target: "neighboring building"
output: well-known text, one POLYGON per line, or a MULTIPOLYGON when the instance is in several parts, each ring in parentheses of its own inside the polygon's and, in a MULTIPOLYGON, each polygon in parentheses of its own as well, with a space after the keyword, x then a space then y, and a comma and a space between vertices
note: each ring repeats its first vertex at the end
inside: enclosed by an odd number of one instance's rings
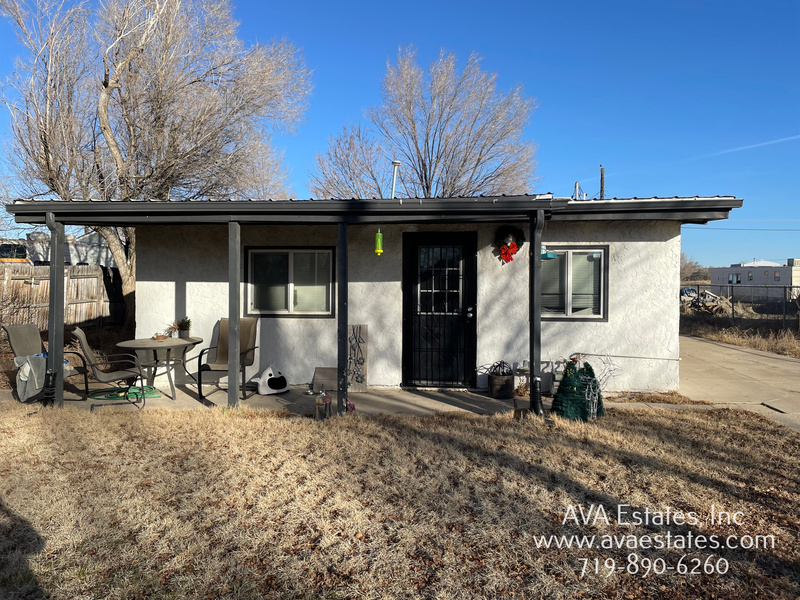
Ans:
MULTIPOLYGON (((66 235, 65 265, 94 265, 114 268, 116 264, 104 239, 95 231, 77 237, 73 235, 66 235)), ((42 232, 33 232, 26 235, 27 256, 34 266, 45 266, 50 264, 50 235, 42 232)))
POLYGON ((137 232, 136 337, 149 337, 187 314, 192 319, 192 334, 205 340, 201 347, 213 344, 220 317, 259 316, 258 352, 254 372, 275 364, 295 385, 310 381, 316 367, 338 367, 340 383, 346 379, 349 326, 367 325, 367 386, 487 389, 486 367, 499 360, 518 365, 530 360, 532 373, 547 377, 578 352, 601 370, 607 357, 618 369, 607 390, 676 390, 679 382, 679 304, 681 224, 723 219, 743 202, 735 197, 622 199, 579 201, 545 195, 440 199, 170 202, 17 202, 6 207, 21 222, 43 222, 48 211, 57 223, 135 226, 137 232), (498 240, 512 226, 526 239, 512 261, 504 262, 498 240), (383 254, 375 253, 377 231, 383 234, 383 254))
POLYGON ((32 264, 28 257, 27 244, 25 240, 15 239, 0 238, 0 265, 8 265, 19 264, 28 265, 32 264))
POLYGON ((711 279, 711 292, 728 297, 733 296, 760 302, 782 300, 787 293, 789 298, 795 298, 800 292, 800 259, 790 258, 784 264, 763 260, 755 260, 750 262, 733 264, 729 267, 713 267, 709 268, 711 279), (794 290, 786 290, 793 287, 798 288, 794 290))

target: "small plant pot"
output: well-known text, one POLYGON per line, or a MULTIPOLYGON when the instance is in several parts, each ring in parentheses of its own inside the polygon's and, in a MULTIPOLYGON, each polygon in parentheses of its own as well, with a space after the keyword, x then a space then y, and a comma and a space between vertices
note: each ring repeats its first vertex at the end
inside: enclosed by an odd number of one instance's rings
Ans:
POLYGON ((191 336, 191 331, 189 330, 178 330, 179 338, 186 339, 190 338, 191 336))
POLYGON ((489 397, 496 399, 513 399, 514 395, 514 375, 488 375, 489 387, 489 397))

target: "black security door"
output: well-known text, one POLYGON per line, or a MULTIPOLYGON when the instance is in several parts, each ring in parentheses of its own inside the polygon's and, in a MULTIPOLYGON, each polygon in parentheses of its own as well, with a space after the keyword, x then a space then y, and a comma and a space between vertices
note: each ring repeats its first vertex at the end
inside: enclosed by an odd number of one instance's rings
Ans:
POLYGON ((403 379, 406 386, 474 387, 476 372, 476 321, 475 317, 477 261, 476 257, 477 237, 475 232, 463 233, 406 233, 403 240, 404 256, 404 283, 403 379))

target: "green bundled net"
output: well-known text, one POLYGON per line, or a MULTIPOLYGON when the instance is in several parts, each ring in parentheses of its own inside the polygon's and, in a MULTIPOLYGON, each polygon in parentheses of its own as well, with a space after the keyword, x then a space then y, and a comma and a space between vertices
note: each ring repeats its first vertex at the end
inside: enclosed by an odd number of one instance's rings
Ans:
MULTIPOLYGON (((94 400, 119 400, 125 398, 126 392, 126 388, 108 388, 93 392, 88 396, 94 400)), ((142 390, 138 385, 130 388, 126 398, 129 400, 137 400, 141 398, 142 390)), ((161 394, 157 389, 151 386, 145 386, 144 389, 145 398, 149 399, 154 398, 160 398, 161 394)))
POLYGON ((578 368, 576 364, 568 361, 563 376, 553 400, 552 412, 566 419, 588 422, 590 418, 604 416, 604 410, 600 386, 593 369, 589 363, 584 363, 583 368, 578 368))

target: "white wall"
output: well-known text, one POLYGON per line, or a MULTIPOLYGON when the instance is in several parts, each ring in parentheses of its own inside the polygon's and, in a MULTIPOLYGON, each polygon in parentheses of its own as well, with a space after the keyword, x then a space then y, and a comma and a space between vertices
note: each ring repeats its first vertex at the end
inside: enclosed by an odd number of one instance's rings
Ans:
MULTIPOLYGON (((543 233, 543 243, 555 246, 559 243, 572 244, 609 244, 609 319, 607 323, 576 322, 542 322, 542 360, 549 361, 548 370, 577 352, 642 358, 608 358, 619 369, 606 385, 609 390, 640 390, 663 391, 677 389, 679 381, 679 342, 680 226, 678 222, 656 221, 627 221, 610 223, 547 223, 543 233)), ((587 357, 598 375, 602 374, 604 358, 587 357)))
MULTIPOLYGON (((477 364, 486 366, 500 359, 512 363, 528 360, 528 244, 509 265, 500 263, 492 245, 497 226, 382 226, 384 253, 379 257, 373 253, 375 226, 349 226, 349 323, 369 325, 369 386, 399 386, 402 378, 402 231, 478 231, 477 364)), ((623 224, 546 224, 544 243, 610 244, 610 294, 609 323, 543 322, 543 358, 550 363, 576 352, 585 352, 663 358, 678 357, 678 300, 680 241, 680 225, 663 222, 630 222, 623 224)), ((152 335, 186 314, 193 320, 192 333, 206 340, 193 354, 210 343, 217 320, 227 314, 227 228, 223 226, 145 226, 137 228, 137 338, 152 335)), ((315 366, 336 366, 336 318, 264 318, 260 319, 258 370, 274 363, 294 383, 310 382, 315 366)), ((243 246, 336 246, 337 226, 242 226, 243 246)), ((678 362, 614 358, 623 370, 611 383, 614 389, 677 389, 678 362)), ((478 379, 478 388, 486 385, 484 375, 478 379)), ((529 236, 526 224, 519 224, 529 236)))

